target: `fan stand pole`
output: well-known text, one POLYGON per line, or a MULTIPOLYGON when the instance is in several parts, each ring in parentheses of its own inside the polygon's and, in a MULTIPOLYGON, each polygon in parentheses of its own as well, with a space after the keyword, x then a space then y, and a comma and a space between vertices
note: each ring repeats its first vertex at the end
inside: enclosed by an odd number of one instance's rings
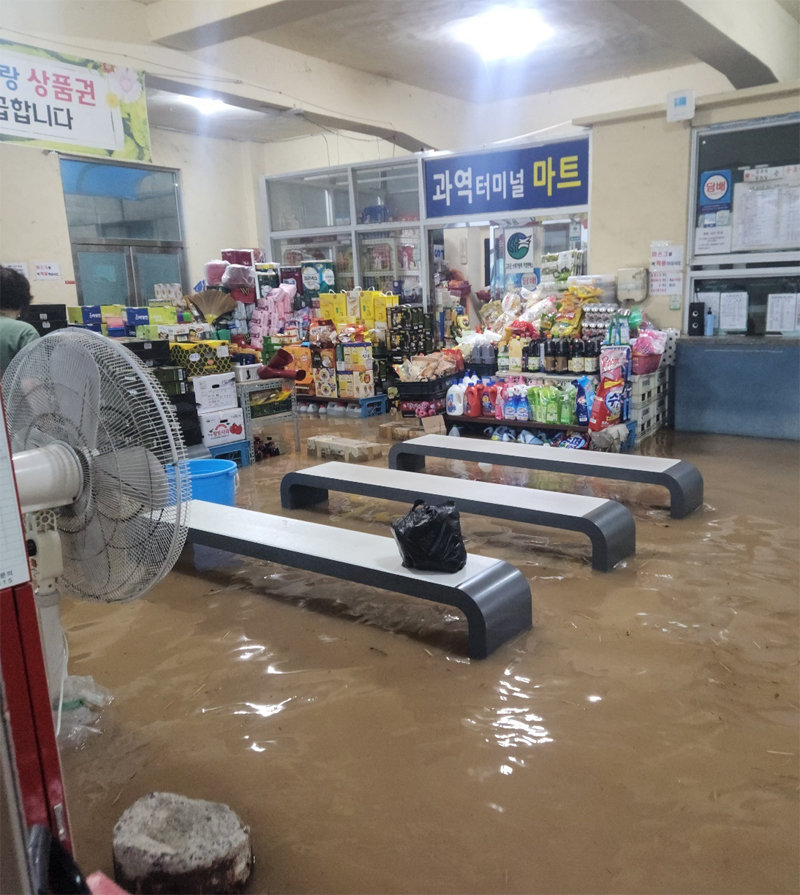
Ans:
POLYGON ((60 598, 58 592, 44 593, 38 592, 35 596, 41 639, 51 705, 60 707, 62 693, 67 674, 67 660, 64 631, 61 624, 60 607, 60 598))

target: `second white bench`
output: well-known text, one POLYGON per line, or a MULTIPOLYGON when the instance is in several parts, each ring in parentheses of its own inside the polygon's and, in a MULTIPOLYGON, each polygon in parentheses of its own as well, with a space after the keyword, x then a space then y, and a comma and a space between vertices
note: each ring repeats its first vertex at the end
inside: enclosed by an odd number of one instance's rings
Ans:
POLYGON ((452 499, 460 511, 581 532, 589 536, 592 546, 592 564, 595 569, 607 571, 635 551, 635 524, 632 514, 620 504, 611 500, 419 473, 335 462, 330 462, 285 474, 281 483, 281 501, 284 508, 301 508, 327 500, 329 490, 347 492, 411 503, 419 497, 434 503, 452 499))

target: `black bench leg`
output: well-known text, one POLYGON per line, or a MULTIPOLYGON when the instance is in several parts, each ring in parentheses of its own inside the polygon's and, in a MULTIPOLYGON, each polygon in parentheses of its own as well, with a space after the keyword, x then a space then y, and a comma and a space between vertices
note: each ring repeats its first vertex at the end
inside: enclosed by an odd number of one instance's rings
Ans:
POLYGON ((635 552, 635 521, 630 511, 619 503, 608 501, 605 506, 592 511, 583 518, 581 528, 589 535, 592 545, 592 566, 595 570, 609 571, 620 561, 635 552))
POLYGON ((403 444, 397 443, 390 448, 388 460, 388 468, 409 471, 424 471, 425 467, 425 455, 421 454, 405 452, 403 444))
POLYGON ((328 490, 295 483, 288 481, 289 476, 284 476, 281 485, 281 504, 284 509, 298 509, 315 505, 327 501, 329 494, 328 490))
POLYGON ((670 511, 673 518, 681 518, 686 516, 703 504, 703 479, 698 469, 690 463, 682 461, 668 471, 664 477, 664 483, 669 490, 671 501, 670 511))

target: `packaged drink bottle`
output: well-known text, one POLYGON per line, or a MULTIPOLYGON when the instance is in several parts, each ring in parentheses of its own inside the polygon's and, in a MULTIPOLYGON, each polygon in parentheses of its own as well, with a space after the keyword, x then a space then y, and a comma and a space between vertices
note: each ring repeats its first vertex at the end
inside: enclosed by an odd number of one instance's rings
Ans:
POLYGON ((556 363, 555 350, 555 342, 549 337, 544 344, 544 368, 545 372, 555 372, 556 363))
POLYGON ((567 372, 568 366, 569 342, 565 339, 560 339, 556 341, 555 368, 555 372, 567 372))
POLYGON ((576 373, 582 373, 585 371, 584 350, 584 342, 579 338, 575 338, 572 343, 572 351, 570 361, 570 371, 576 373))
POLYGON ((596 374, 599 370, 599 354, 600 350, 598 341, 594 339, 586 341, 584 360, 584 372, 596 374))

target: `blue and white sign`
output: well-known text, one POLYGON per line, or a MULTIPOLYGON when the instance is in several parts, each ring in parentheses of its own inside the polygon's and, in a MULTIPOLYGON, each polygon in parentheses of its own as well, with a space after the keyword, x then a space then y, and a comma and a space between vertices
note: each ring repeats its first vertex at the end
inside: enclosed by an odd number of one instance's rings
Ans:
POLYGON ((702 213, 723 208, 730 208, 732 200, 731 170, 713 170, 701 173, 698 203, 698 210, 702 213))
POLYGON ((468 155, 456 155, 424 161, 426 212, 429 218, 505 212, 509 211, 579 206, 588 204, 589 174, 589 139, 580 139, 534 147, 468 155))

